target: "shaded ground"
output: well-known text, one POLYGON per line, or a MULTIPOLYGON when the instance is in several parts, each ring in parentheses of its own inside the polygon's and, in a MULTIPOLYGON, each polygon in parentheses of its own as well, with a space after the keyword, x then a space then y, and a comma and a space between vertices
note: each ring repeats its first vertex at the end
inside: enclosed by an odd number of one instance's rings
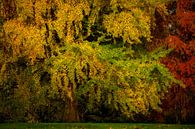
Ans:
POLYGON ((127 123, 40 123, 36 124, 18 123, 4 123, 0 124, 0 129, 195 129, 195 125, 185 125, 167 124, 145 124, 139 123, 140 124, 131 123, 133 124, 127 123))

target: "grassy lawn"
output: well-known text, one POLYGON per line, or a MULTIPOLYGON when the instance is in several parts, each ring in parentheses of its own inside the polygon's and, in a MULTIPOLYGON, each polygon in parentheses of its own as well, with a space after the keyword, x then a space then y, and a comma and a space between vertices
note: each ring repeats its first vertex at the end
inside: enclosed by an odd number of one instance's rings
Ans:
POLYGON ((36 124, 18 123, 4 123, 0 124, 0 129, 195 129, 195 125, 185 125, 167 124, 146 124, 124 123, 40 123, 36 124))

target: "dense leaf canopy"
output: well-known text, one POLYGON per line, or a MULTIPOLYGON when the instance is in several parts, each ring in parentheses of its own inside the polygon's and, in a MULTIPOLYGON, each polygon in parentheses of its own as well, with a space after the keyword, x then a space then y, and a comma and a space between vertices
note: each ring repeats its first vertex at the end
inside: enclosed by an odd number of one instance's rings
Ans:
POLYGON ((164 47, 162 47, 149 52, 146 48, 147 44, 152 41, 151 31, 154 26, 155 12, 156 8, 163 12, 166 12, 165 6, 166 0, 110 0, 106 1, 102 0, 16 0, 4 1, 1 4, 3 11, 1 16, 2 22, 1 27, 3 31, 0 32, 3 38, 0 42, 0 105, 0 112, 7 119, 32 122, 39 121, 53 120, 68 121, 77 121, 82 120, 86 116, 94 115, 99 116, 114 116, 132 120, 136 115, 147 115, 153 111, 161 111, 161 101, 168 89, 174 84, 183 85, 182 83, 174 78, 166 67, 160 63, 160 59, 171 52, 164 47))

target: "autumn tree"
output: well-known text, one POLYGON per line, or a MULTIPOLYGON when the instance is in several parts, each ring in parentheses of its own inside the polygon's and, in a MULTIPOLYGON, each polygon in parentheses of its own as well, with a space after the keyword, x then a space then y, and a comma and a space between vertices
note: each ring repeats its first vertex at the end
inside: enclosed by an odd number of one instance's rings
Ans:
POLYGON ((159 23, 159 28, 157 28, 155 32, 160 32, 157 30, 162 30, 160 31, 164 33, 155 33, 153 34, 157 41, 161 41, 161 43, 157 42, 155 45, 153 44, 150 47, 152 48, 160 46, 165 46, 169 49, 172 49, 171 53, 166 56, 168 57, 163 58, 161 62, 166 66, 177 79, 182 81, 186 86, 185 88, 175 85, 170 89, 166 96, 167 96, 163 103, 163 113, 165 121, 174 122, 176 123, 190 121, 193 119, 194 115, 194 100, 193 102, 194 96, 194 51, 194 31, 194 14, 192 6, 192 0, 179 0, 177 1, 171 2, 167 4, 168 14, 163 13, 158 10, 156 12, 156 18, 159 23))
POLYGON ((109 1, 97 0, 10 0, 1 2, 1 7, 4 9, 2 15, 3 21, 2 28, 1 53, 0 66, 1 64, 0 81, 0 102, 3 106, 0 107, 0 112, 11 119, 16 120, 32 122, 44 120, 79 121, 84 116, 91 114, 102 115, 108 109, 106 116, 113 114, 120 117, 124 117, 128 119, 133 119, 136 114, 147 115, 152 110, 160 111, 161 98, 170 86, 174 83, 179 83, 160 62, 159 59, 171 51, 161 48, 152 52, 146 51, 146 44, 151 41, 151 28, 156 8, 160 6, 163 10, 165 0, 148 1, 146 0, 111 0, 109 1))

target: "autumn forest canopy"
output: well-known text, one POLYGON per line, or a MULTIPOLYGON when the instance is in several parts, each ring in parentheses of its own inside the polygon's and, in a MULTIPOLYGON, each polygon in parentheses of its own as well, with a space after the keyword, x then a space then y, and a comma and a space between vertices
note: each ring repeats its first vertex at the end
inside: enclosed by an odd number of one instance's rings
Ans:
POLYGON ((101 122, 152 122, 175 123, 189 123, 195 122, 195 10, 195 0, 1 0, 0 3, 0 106, 0 122, 84 122, 88 121, 101 122))

